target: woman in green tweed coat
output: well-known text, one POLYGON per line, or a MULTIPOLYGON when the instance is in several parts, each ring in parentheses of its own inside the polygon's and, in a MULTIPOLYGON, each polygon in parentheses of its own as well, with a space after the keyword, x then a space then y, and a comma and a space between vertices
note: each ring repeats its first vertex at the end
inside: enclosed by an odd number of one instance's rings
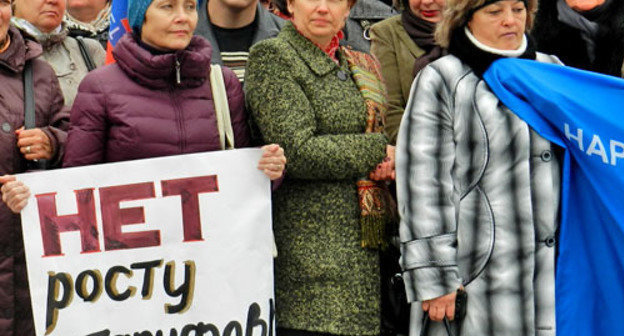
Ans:
MULTIPOLYGON (((362 248, 360 237, 360 212, 356 181, 372 172, 386 158, 388 139, 381 133, 364 133, 366 125, 366 104, 352 78, 343 52, 339 48, 337 35, 341 26, 339 22, 326 35, 331 32, 330 41, 307 39, 316 29, 296 20, 306 18, 311 3, 315 8, 313 14, 325 17, 340 4, 345 5, 346 14, 353 3, 346 0, 291 0, 288 4, 295 17, 294 24, 287 23, 277 38, 261 41, 250 50, 245 82, 246 100, 266 142, 280 143, 289 159, 286 176, 280 188, 274 194, 274 230, 279 254, 275 261, 277 326, 279 335, 298 335, 326 333, 340 335, 378 335, 380 331, 380 281, 378 251, 362 248), (309 7, 302 10, 298 5, 309 7)), ((345 20, 341 12, 331 16, 345 20)))

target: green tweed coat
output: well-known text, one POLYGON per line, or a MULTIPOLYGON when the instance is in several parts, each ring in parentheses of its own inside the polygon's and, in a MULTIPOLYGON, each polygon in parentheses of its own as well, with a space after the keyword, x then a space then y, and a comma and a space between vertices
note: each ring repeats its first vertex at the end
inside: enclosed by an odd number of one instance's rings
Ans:
POLYGON ((360 248, 359 210, 356 181, 375 168, 384 158, 387 139, 383 134, 364 134, 366 115, 365 103, 350 75, 344 57, 340 55, 340 66, 331 60, 325 53, 296 31, 292 24, 287 23, 277 38, 262 41, 251 48, 248 61, 245 84, 247 102, 266 142, 281 144, 288 159, 286 178, 274 195, 274 230, 279 254, 275 262, 277 323, 278 327, 345 335, 377 335, 380 331, 380 287, 378 252, 360 248))

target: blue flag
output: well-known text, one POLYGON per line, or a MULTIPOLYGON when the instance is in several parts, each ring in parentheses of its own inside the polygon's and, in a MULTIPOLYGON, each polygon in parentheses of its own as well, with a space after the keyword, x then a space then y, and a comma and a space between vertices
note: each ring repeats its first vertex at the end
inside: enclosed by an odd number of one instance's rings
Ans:
POLYGON ((112 0, 110 20, 109 37, 107 45, 107 52, 106 63, 109 64, 114 62, 112 55, 112 51, 114 47, 119 40, 126 32, 130 30, 127 17, 127 12, 128 4, 127 0, 112 0))
POLYGON ((565 149, 562 182, 562 202, 559 245, 556 274, 556 302, 557 336, 624 335, 624 80, 617 78, 561 66, 516 59, 503 59, 494 63, 484 75, 485 80, 499 99, 543 137, 565 149))

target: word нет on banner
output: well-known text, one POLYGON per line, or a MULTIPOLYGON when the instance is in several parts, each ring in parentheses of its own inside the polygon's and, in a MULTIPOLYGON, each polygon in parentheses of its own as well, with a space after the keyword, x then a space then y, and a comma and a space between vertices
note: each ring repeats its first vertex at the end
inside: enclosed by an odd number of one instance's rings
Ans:
POLYGON ((270 181, 256 166, 262 152, 258 149, 243 149, 114 163, 17 175, 30 187, 32 195, 28 205, 22 212, 22 224, 33 312, 37 336, 49 335, 72 336, 159 335, 272 336, 274 327, 273 276, 270 181))

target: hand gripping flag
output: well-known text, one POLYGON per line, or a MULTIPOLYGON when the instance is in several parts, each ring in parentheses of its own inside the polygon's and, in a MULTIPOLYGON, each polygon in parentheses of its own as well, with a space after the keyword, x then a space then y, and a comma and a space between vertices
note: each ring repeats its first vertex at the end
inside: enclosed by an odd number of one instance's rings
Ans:
POLYGON ((114 47, 121 37, 128 31, 130 31, 130 28, 127 17, 127 9, 128 5, 127 0, 113 0, 110 18, 109 38, 107 44, 107 48, 106 65, 115 62, 115 61, 112 55, 112 51, 114 47))
POLYGON ((563 336, 624 335, 624 223, 624 80, 617 78, 561 66, 516 59, 503 59, 494 63, 484 75, 485 80, 500 100, 542 136, 565 149, 562 182, 562 202, 559 245, 556 274, 556 301, 557 335, 563 336))

